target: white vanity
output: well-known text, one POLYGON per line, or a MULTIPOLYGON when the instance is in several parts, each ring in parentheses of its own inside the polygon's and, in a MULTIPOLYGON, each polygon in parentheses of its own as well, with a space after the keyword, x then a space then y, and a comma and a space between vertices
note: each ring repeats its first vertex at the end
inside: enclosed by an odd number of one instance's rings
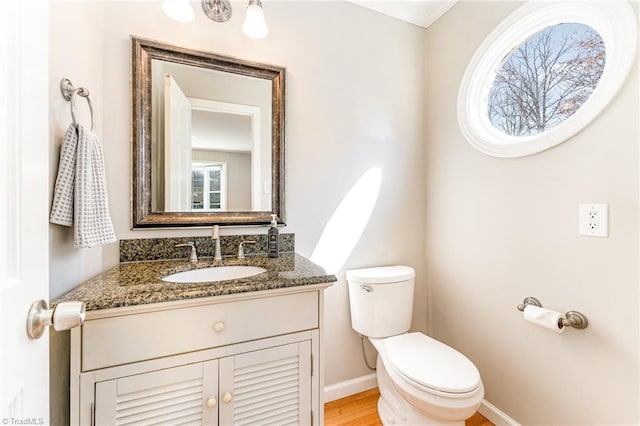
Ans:
MULTIPOLYGON (((297 270, 267 275, 269 280, 284 280, 281 288, 242 292, 147 304, 129 304, 114 308, 91 310, 90 305, 83 326, 71 330, 71 425, 171 424, 236 425, 275 424, 323 425, 322 393, 323 389, 322 355, 323 293, 335 276, 305 277, 302 285, 286 283, 286 277, 301 272, 297 270)), ((175 297, 176 288, 182 290, 184 298, 201 287, 168 287, 164 292, 175 297)), ((110 277, 93 286, 100 286, 114 278, 110 277)), ((92 285, 85 283, 85 292, 92 285)), ((126 286, 130 291, 138 286, 126 286)), ((141 286, 148 289, 151 284, 141 286)))

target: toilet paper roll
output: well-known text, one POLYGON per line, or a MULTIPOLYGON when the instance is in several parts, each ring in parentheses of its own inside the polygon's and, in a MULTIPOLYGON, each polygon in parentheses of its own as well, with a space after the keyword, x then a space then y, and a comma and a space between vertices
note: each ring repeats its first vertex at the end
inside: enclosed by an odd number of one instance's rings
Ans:
POLYGON ((527 305, 524 310, 524 319, 540 326, 554 331, 558 333, 563 333, 564 329, 562 323, 563 313, 558 312, 532 305, 527 305))

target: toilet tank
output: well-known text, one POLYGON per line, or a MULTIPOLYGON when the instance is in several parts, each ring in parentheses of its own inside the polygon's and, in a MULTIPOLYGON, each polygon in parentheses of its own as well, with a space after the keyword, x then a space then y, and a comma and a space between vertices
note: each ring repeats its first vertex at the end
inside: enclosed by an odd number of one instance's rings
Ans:
POLYGON ((412 267, 398 265, 352 270, 347 270, 346 277, 348 282, 352 329, 363 335, 369 337, 387 337, 403 333, 409 330, 412 317, 415 272, 412 267))

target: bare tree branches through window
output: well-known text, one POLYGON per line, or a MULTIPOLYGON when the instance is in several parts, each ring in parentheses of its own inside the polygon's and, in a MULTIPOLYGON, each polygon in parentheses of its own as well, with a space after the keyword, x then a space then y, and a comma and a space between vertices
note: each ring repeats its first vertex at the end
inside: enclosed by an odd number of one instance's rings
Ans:
POLYGON ((605 45, 598 32, 586 25, 573 23, 550 26, 532 36, 508 55, 498 70, 488 98, 488 115, 493 126, 509 135, 526 136, 542 133, 556 126, 574 114, 587 100, 595 88, 604 70, 606 55, 605 45))

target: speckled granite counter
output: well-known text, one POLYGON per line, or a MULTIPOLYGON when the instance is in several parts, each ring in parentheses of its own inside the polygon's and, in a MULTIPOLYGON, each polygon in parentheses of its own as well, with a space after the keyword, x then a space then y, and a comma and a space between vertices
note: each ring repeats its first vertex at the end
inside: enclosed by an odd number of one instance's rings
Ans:
POLYGON ((99 310, 207 297, 333 282, 337 280, 335 276, 326 273, 324 269, 300 255, 290 252, 281 254, 279 258, 272 259, 264 256, 249 256, 244 260, 238 260, 233 257, 223 259, 222 265, 246 265, 264 267, 267 271, 261 274, 241 279, 204 283, 177 283, 163 282, 161 278, 177 272, 220 265, 209 259, 204 259, 193 265, 184 260, 168 260, 122 263, 86 281, 53 302, 52 307, 61 302, 75 300, 85 301, 87 311, 99 310))

